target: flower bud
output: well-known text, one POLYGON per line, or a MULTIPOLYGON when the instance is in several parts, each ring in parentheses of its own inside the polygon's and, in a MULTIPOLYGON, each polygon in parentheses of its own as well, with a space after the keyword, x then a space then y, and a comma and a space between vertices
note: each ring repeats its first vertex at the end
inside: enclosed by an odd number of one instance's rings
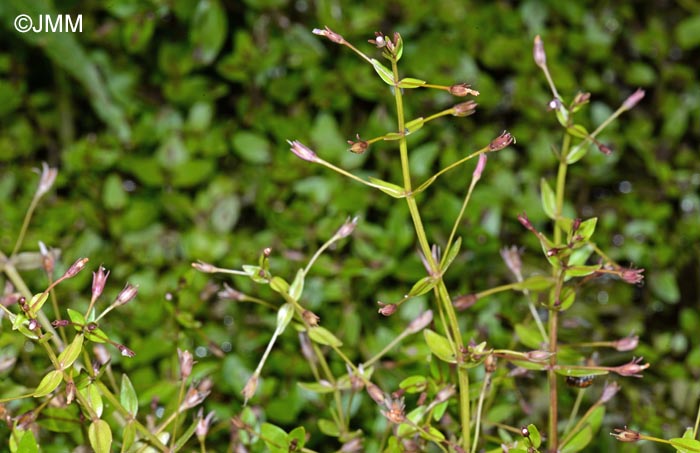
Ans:
POLYGON ((546 65, 546 55, 541 37, 538 34, 534 39, 533 55, 535 63, 538 67, 545 69, 546 65))
POLYGON ((500 254, 503 260, 509 269, 517 279, 522 279, 522 263, 520 257, 520 252, 518 246, 512 246, 509 248, 505 247, 500 250, 500 254))
POLYGON ((552 357, 553 353, 547 351, 537 350, 533 350, 535 351, 530 351, 525 354, 528 360, 532 362, 544 362, 548 360, 552 357))
POLYGON ((353 219, 348 218, 346 221, 337 231, 335 234, 336 238, 341 239, 346 237, 352 234, 356 227, 357 226, 358 218, 356 215, 353 219))
POLYGON ((319 316, 308 310, 304 310, 302 314, 302 316, 306 323, 312 327, 314 327, 318 325, 320 318, 319 316))
POLYGON ((296 141, 291 141, 287 140, 291 147, 291 151, 298 157, 304 160, 312 162, 316 162, 318 159, 316 153, 300 142, 295 140, 296 141))
POLYGON ((363 154, 367 150, 369 146, 369 142, 360 139, 359 134, 356 134, 357 142, 350 140, 346 141, 351 146, 349 150, 356 154, 363 154))
POLYGON ((376 385, 370 382, 366 383, 366 389, 369 395, 377 404, 382 405, 384 404, 386 398, 384 394, 380 388, 376 385))
POLYGON ((217 296, 222 299, 240 301, 244 299, 245 295, 239 291, 231 288, 228 284, 224 283, 224 290, 217 292, 217 296))
POLYGON ((62 278, 71 278, 78 274, 86 265, 89 260, 88 258, 80 258, 74 262, 64 274, 62 278))
POLYGON ((603 392, 600 398, 600 404, 604 404, 611 400, 620 389, 620 385, 615 382, 607 383, 604 388, 603 392))
POLYGON ((605 155, 609 155, 612 154, 613 150, 607 145, 602 143, 598 143, 597 145, 600 152, 605 155))
POLYGON ((197 437, 200 442, 204 442, 209 429, 213 421, 215 414, 212 410, 209 412, 206 417, 203 417, 203 411, 201 407, 198 413, 198 420, 197 425, 195 431, 197 437))
POLYGON ((42 266, 47 274, 47 275, 52 276, 53 274, 55 262, 55 257, 53 252, 47 248, 45 244, 41 241, 39 241, 39 245, 40 253, 42 257, 42 266))
POLYGON ((642 282, 644 278, 642 274, 644 271, 644 269, 620 268, 618 270, 618 274, 621 279, 627 283, 632 284, 638 284, 642 282))
POLYGON ((637 346, 640 338, 636 335, 633 336, 631 335, 626 337, 625 337, 614 342, 614 348, 618 351, 629 351, 634 350, 637 346))
POLYGON ((211 264, 201 261, 197 261, 199 262, 193 263, 191 264, 193 268, 201 272, 208 273, 215 273, 219 270, 218 269, 217 267, 211 264))
POLYGON ((637 103, 643 99, 645 95, 645 91, 641 89, 638 89, 627 98, 625 100, 622 105, 622 108, 626 110, 632 109, 637 103))
POLYGON ((120 306, 125 304, 132 300, 137 294, 138 290, 138 285, 132 285, 127 283, 123 290, 119 293, 116 299, 116 305, 120 306))
POLYGON ((248 400, 253 397, 257 389, 259 377, 257 372, 250 377, 241 392, 244 397, 244 405, 246 405, 248 400))
POLYGON ((591 95, 591 93, 587 92, 578 92, 575 97, 573 101, 573 106, 576 107, 583 105, 589 102, 591 95))
POLYGON ((344 44, 345 42, 344 38, 340 35, 334 32, 327 26, 323 30, 314 28, 311 33, 321 36, 323 36, 334 42, 338 44, 344 44))
POLYGON ((92 297, 95 301, 102 293, 104 289, 107 279, 109 275, 110 271, 105 272, 104 267, 100 265, 97 272, 93 272, 92 293, 92 297))
POLYGON ((119 344, 118 343, 117 348, 120 352, 122 356, 131 358, 135 356, 135 352, 131 350, 127 347, 123 345, 119 344))
POLYGON ((479 155, 478 161, 472 176, 474 182, 478 181, 480 179, 486 164, 487 160, 487 155, 483 153, 479 155))
POLYGON ((42 169, 40 173, 40 179, 38 188, 35 196, 38 198, 43 196, 44 194, 48 192, 54 183, 58 172, 57 168, 50 168, 46 162, 42 162, 42 169))
POLYGON ((465 117, 473 114, 478 104, 472 100, 460 103, 453 106, 453 116, 460 117, 465 117))

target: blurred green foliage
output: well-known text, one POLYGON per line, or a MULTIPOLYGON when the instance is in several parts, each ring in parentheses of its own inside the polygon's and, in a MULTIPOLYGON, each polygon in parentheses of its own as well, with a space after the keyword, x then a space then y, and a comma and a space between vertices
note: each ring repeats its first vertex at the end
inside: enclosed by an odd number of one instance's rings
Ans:
MULTIPOLYGON (((561 141, 555 119, 547 111, 548 89, 531 56, 532 37, 541 33, 558 90, 569 100, 578 90, 592 92, 588 126, 598 124, 638 86, 648 91, 642 103, 599 138, 615 150, 610 157, 593 151, 571 171, 567 210, 582 217, 599 216, 597 238, 614 259, 646 269, 646 285, 638 288, 602 280, 591 288, 566 316, 573 330, 561 332, 564 340, 599 340, 634 332, 643 338, 639 353, 653 365, 642 380, 624 380, 622 393, 612 402, 606 427, 626 424, 652 435, 677 436, 694 421, 700 389, 700 96, 697 63, 700 53, 700 6, 693 2, 632 3, 535 1, 482 3, 451 0, 385 2, 250 0, 62 2, 11 0, 0 5, 0 194, 0 249, 10 252, 37 182, 31 169, 45 161, 60 168, 57 187, 38 210, 24 248, 37 251, 38 240, 63 251, 65 267, 82 255, 112 270, 112 279, 140 284, 139 297, 102 328, 137 352, 134 359, 113 358, 129 373, 144 406, 157 396, 165 405, 174 392, 175 347, 196 351, 196 373, 214 376, 216 385, 207 403, 221 421, 210 437, 226 444, 229 418, 242 410, 241 391, 274 328, 274 313, 260 307, 216 299, 215 288, 224 281, 246 293, 275 299, 246 280, 209 279, 189 267, 198 258, 228 268, 255 261, 263 247, 272 247, 272 269, 290 280, 301 263, 350 215, 360 215, 360 227, 350 240, 320 259, 307 283, 308 308, 320 315, 324 326, 344 339, 346 352, 357 362, 374 354, 423 309, 427 300, 408 303, 391 319, 376 315, 376 300, 396 301, 423 275, 404 205, 293 157, 285 140, 301 139, 325 159, 360 174, 399 181, 398 154, 392 142, 378 143, 362 156, 347 152, 346 139, 375 137, 395 128, 391 94, 366 63, 309 33, 312 28, 327 25, 361 46, 376 30, 401 32, 405 42, 404 74, 444 85, 465 81, 481 92, 477 114, 466 119, 443 119, 410 136, 412 168, 419 179, 483 146, 506 128, 517 138, 517 145, 491 156, 462 227, 463 249, 447 280, 454 293, 478 291, 509 280, 497 250, 504 245, 524 245, 527 273, 540 267, 539 247, 514 218, 524 210, 536 224, 546 219, 539 206, 539 177, 554 174, 551 148, 561 141), (17 33, 10 24, 17 14, 82 14, 83 33, 17 33)), ((289 429, 300 424, 317 434, 319 399, 294 383, 312 379, 292 333, 286 331, 271 354, 254 405, 264 407, 264 419, 289 429)), ((514 325, 527 311, 515 294, 490 297, 459 316, 467 337, 499 347, 511 343, 514 325)), ((455 170, 433 186, 430 196, 419 199, 431 240, 444 244, 472 171, 455 170)), ((409 339, 400 350, 401 374, 380 366, 375 377, 390 390, 413 370, 424 370, 425 345, 409 339)), ((455 103, 450 96, 414 89, 406 95, 408 117, 424 116, 455 103)), ((90 275, 86 273, 60 286, 62 307, 87 305, 90 275)), ((385 428, 372 404, 355 410, 353 424, 379 437, 385 428)), ((541 417, 545 382, 524 383, 529 402, 541 417)), ((4 386, 34 381, 41 375, 25 368, 0 375, 4 386)), ((27 274, 35 290, 46 286, 42 273, 27 274)), ((518 402, 514 394, 499 403, 508 414, 518 402)), ((22 351, 23 344, 4 340, 3 351, 22 351)), ((604 427, 599 444, 600 452, 612 448, 604 427)), ((318 448, 327 439, 314 434, 307 445, 318 448)), ((330 362, 342 374, 341 362, 330 362)))

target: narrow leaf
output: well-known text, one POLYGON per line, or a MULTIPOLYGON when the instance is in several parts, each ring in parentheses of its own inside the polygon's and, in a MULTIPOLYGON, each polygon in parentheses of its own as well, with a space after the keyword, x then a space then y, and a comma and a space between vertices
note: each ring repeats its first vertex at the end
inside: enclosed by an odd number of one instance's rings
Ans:
POLYGON ((278 311, 277 318, 277 323, 274 335, 276 336, 280 335, 284 331, 291 320, 293 316, 294 312, 292 305, 288 303, 282 305, 278 311))
POLYGON ((672 445, 682 453, 695 453, 700 452, 700 441, 694 439, 682 438, 673 438, 669 440, 672 445))
POLYGON ((309 336, 311 340, 317 343, 334 347, 338 347, 342 346, 342 342, 334 335, 326 329, 320 326, 312 327, 308 332, 309 336))
POLYGON ((59 355, 57 359, 59 370, 64 370, 70 367, 77 358, 81 352, 84 338, 82 334, 77 334, 74 339, 69 346, 64 349, 59 355))
POLYGON ((575 124, 567 129, 567 132, 571 135, 578 138, 585 139, 589 134, 585 127, 579 124, 575 124))
POLYGON ((393 73, 376 59, 371 59, 371 63, 375 70, 385 83, 392 86, 396 85, 394 80, 393 73))
POLYGON ((304 286, 304 282, 305 276, 303 269, 299 269, 289 289, 289 295, 296 301, 298 301, 302 294, 304 286))
POLYGON ((48 298, 49 292, 43 292, 33 296, 28 304, 29 308, 29 312, 34 318, 41 309, 44 304, 48 298))
POLYGON ((58 370, 52 370, 43 377, 33 394, 34 397, 41 397, 47 395, 55 390, 62 381, 62 372, 58 370))
POLYGON ((285 294, 289 292, 290 285, 282 277, 276 276, 271 279, 270 284, 271 289, 278 293, 285 294))
POLYGON ((369 181, 378 189, 387 194, 395 198, 405 198, 405 190, 401 187, 395 184, 384 181, 383 180, 371 177, 368 177, 369 181))
POLYGON ((133 386, 126 373, 122 375, 120 394, 120 401, 123 407, 130 413, 133 418, 135 418, 138 412, 138 400, 137 395, 133 386))
POLYGON ((423 278, 414 284, 412 288, 408 294, 408 297, 414 297, 419 296, 425 294, 433 289, 439 281, 432 277, 428 276, 423 278))
POLYGON ((562 453, 573 453, 578 452, 582 450, 589 444, 593 437, 593 433, 590 425, 586 424, 583 428, 574 435, 569 442, 566 443, 561 450, 562 453))
POLYGON ((421 128, 422 128, 425 122, 423 117, 419 117, 406 123, 405 125, 406 133, 407 135, 415 132, 421 128))
POLYGON ((543 209, 547 216, 552 219, 555 219, 556 215, 556 199, 555 195, 553 191, 547 182, 543 177, 541 180, 541 201, 543 209))
POLYGON ((450 266, 458 254, 460 250, 462 242, 461 237, 457 237, 457 238, 454 242, 450 247, 446 254, 444 259, 444 263, 441 268, 443 274, 450 266))
POLYGON ((539 448, 541 444, 541 436, 538 429, 537 428, 534 424, 529 424, 527 427, 528 430, 530 435, 530 439, 533 444, 534 448, 539 448))
POLYGON ((409 89, 418 88, 426 84, 427 82, 423 80, 412 78, 405 78, 401 80, 400 80, 398 84, 399 89, 400 88, 404 88, 409 89))
POLYGON ((514 289, 520 290, 541 291, 550 288, 554 283, 553 278, 546 276, 533 276, 521 282, 519 282, 514 285, 514 289))

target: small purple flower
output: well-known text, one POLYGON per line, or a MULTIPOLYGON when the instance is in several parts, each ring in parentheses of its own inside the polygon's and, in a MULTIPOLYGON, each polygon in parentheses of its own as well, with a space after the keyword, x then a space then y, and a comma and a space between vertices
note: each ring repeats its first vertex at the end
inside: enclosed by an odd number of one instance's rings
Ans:
POLYGON ((632 109, 645 95, 645 91, 641 89, 638 89, 628 97, 622 104, 622 108, 626 110, 632 109))

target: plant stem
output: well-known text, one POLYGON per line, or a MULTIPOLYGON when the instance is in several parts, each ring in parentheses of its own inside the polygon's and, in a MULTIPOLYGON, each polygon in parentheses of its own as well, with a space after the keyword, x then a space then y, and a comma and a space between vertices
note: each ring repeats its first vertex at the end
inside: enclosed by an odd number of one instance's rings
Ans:
MULTIPOLYGON (((551 307, 549 313, 548 327, 549 333, 549 352, 552 353, 550 360, 550 368, 548 372, 549 400, 549 411, 550 413, 548 431, 548 439, 549 451, 553 453, 558 450, 558 434, 557 430, 558 420, 558 401, 557 378, 555 370, 557 363, 558 312, 555 307, 551 307)), ((571 136, 565 133, 561 152, 556 184, 556 203, 554 229, 554 241, 555 245, 561 244, 562 236, 562 230, 556 222, 562 215, 563 210, 567 165, 566 161, 571 142, 571 136)), ((555 278, 557 278, 557 296, 561 289, 563 282, 563 270, 555 268, 553 272, 555 278)))
MULTIPOLYGON (((463 343, 456 316, 449 294, 440 274, 438 264, 432 254, 428 240, 412 190, 406 137, 402 135, 399 144, 404 189, 407 194, 406 199, 421 250, 429 264, 431 274, 440 279, 434 290, 439 303, 447 316, 448 324, 445 328, 459 364, 463 362, 462 347, 463 343)), ((460 417, 462 436, 462 447, 465 451, 469 450, 471 442, 470 433, 470 404, 468 371, 458 364, 457 368, 458 380, 458 390, 460 398, 460 417)), ((398 130, 405 131, 405 119, 401 89, 394 87, 395 100, 397 112, 398 130)), ((395 57, 392 61, 392 70, 395 82, 399 80, 398 67, 395 57)))

